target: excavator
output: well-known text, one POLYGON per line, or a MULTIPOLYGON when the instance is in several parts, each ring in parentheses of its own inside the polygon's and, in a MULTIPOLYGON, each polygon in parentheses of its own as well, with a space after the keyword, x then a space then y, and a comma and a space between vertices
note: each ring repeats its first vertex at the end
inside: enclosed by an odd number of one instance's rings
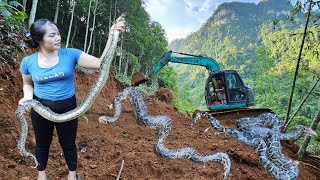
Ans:
POLYGON ((210 112, 217 114, 222 113, 226 113, 234 111, 236 112, 243 111, 253 110, 258 111, 269 112, 272 110, 263 108, 257 109, 249 109, 247 108, 256 104, 254 97, 253 91, 251 87, 247 85, 245 85, 237 71, 233 70, 222 70, 217 62, 212 58, 204 56, 184 53, 178 52, 174 52, 170 50, 166 52, 152 70, 151 74, 147 77, 141 78, 135 82, 131 82, 133 86, 137 86, 142 83, 147 82, 169 62, 187 64, 199 66, 204 66, 209 71, 209 75, 206 81, 205 88, 205 98, 207 106, 210 112), (173 54, 179 54, 184 56, 173 56, 173 54))

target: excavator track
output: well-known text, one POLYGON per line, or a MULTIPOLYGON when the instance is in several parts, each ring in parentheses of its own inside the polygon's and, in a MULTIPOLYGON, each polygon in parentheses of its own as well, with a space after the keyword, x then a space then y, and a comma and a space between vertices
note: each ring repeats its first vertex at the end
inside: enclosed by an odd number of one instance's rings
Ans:
POLYGON ((220 111, 202 111, 198 110, 194 111, 193 116, 194 117, 195 117, 197 113, 205 113, 210 114, 215 117, 217 118, 228 119, 228 116, 230 119, 234 118, 253 117, 260 116, 258 115, 268 112, 274 113, 273 112, 271 109, 267 108, 239 108, 237 109, 226 110, 220 111))

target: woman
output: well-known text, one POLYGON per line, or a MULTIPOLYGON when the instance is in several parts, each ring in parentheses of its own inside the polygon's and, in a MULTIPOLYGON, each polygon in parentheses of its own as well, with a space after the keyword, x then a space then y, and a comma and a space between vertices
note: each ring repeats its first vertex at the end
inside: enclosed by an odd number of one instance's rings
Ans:
MULTIPOLYGON (((22 74, 23 84, 23 89, 24 97, 18 102, 22 105, 25 100, 36 99, 56 113, 64 113, 75 108, 76 104, 74 81, 74 71, 76 64, 88 68, 100 68, 103 57, 97 58, 86 53, 74 48, 60 48, 61 38, 58 28, 54 23, 46 19, 39 19, 32 24, 30 31, 26 38, 26 43, 33 48, 38 48, 38 52, 24 58, 21 63, 20 70, 22 74)), ((78 122, 78 118, 67 122, 57 123, 47 120, 31 109, 31 118, 36 140, 36 157, 39 164, 37 167, 38 171, 38 180, 47 179, 45 170, 47 165, 49 150, 52 139, 54 126, 56 128, 60 144, 62 148, 69 171, 68 180, 80 179, 76 172, 77 164, 77 150, 75 145, 78 122)), ((106 45, 105 49, 109 49, 110 45, 112 32, 115 30, 122 32, 124 31, 124 23, 120 21, 115 24, 110 28, 108 41, 106 45)))

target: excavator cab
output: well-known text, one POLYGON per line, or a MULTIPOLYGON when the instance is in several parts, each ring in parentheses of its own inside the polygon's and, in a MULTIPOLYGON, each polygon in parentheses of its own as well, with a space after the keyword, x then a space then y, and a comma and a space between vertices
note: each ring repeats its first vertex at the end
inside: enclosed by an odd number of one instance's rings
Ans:
POLYGON ((233 109, 251 106, 255 104, 253 93, 252 89, 248 86, 244 84, 239 74, 234 70, 221 70, 215 71, 210 72, 209 76, 206 83, 206 93, 205 97, 208 108, 210 110, 216 111, 228 109, 233 109))

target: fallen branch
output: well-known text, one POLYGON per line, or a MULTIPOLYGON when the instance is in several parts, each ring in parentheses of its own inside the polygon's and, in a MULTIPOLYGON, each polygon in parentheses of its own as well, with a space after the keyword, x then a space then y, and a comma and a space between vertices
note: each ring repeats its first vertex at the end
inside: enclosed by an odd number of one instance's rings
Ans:
POLYGON ((303 165, 311 167, 318 170, 319 172, 320 169, 319 168, 315 166, 310 164, 311 163, 307 163, 299 161, 298 163, 300 164, 304 164, 303 165))
POLYGON ((116 180, 119 180, 123 169, 124 164, 124 160, 122 160, 121 166, 117 177, 116 180))
POLYGON ((320 162, 320 156, 312 155, 307 155, 309 156, 313 158, 315 158, 313 159, 320 162))

